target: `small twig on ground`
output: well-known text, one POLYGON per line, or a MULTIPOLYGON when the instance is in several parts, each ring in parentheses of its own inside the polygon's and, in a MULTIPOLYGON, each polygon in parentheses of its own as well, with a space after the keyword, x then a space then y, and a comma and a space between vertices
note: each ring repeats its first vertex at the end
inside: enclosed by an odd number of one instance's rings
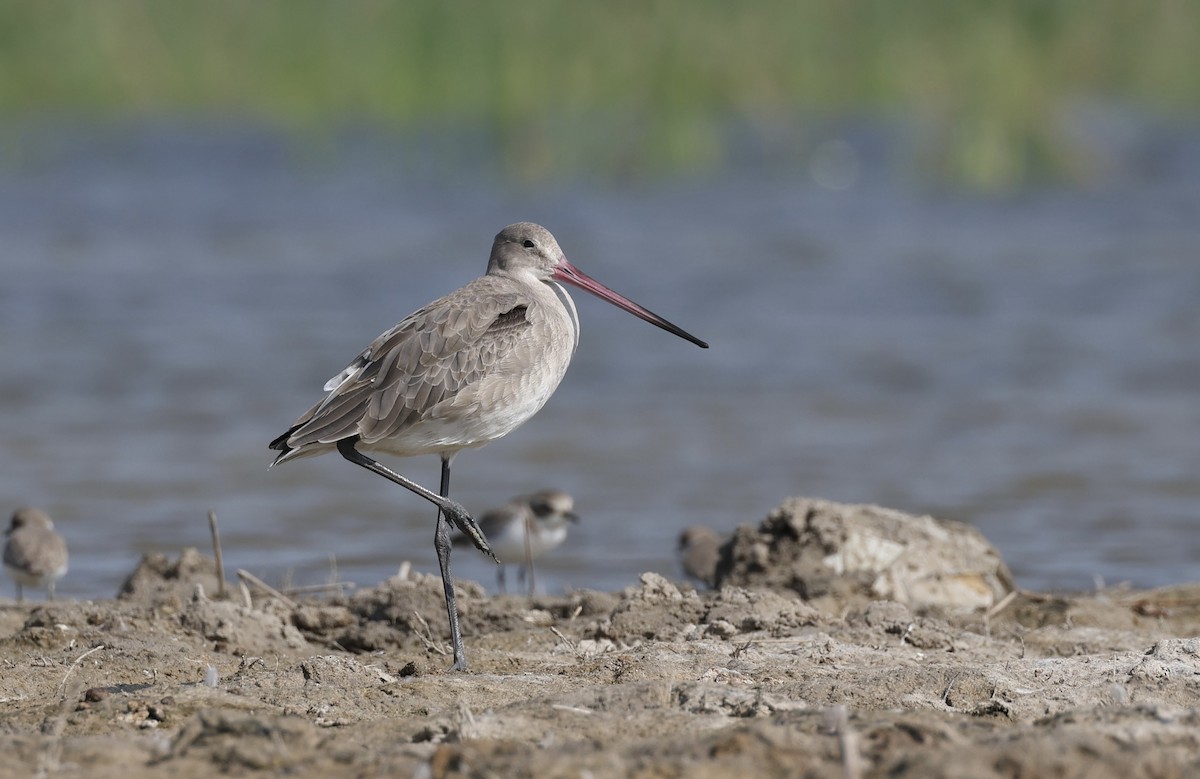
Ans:
POLYGON ((858 744, 858 733, 847 725, 839 735, 839 741, 843 770, 843 776, 847 779, 861 779, 863 772, 861 756, 858 744))
POLYGON ((847 707, 843 704, 838 704, 825 711, 826 727, 837 735, 844 779, 861 779, 863 772, 862 759, 858 742, 858 734, 850 725, 847 707))
POLYGON ((310 585, 297 586, 281 590, 282 594, 291 595, 316 593, 334 590, 340 595, 343 589, 353 589, 358 586, 353 582, 345 581, 332 581, 327 583, 310 585))
POLYGON ((578 647, 576 643, 570 640, 557 628, 551 625, 549 629, 559 640, 563 645, 570 649, 577 651, 578 647))
POLYGON ((735 660, 740 659, 742 655, 753 646, 755 642, 751 640, 748 640, 743 643, 734 646, 733 650, 731 652, 731 659, 735 660))
POLYGON ((592 709, 582 707, 572 706, 564 704, 551 704, 551 709, 570 712, 585 715, 591 715, 595 713, 592 709))
POLYGON ((426 634, 422 634, 420 630, 416 631, 417 637, 421 639, 428 649, 444 656, 448 654, 445 648, 434 641, 431 629, 424 617, 417 611, 413 611, 414 614, 419 624, 424 630, 426 634))
POLYGON ((954 687, 961 675, 961 673, 954 675, 950 680, 945 688, 942 697, 943 704, 950 708, 956 708, 949 702, 950 695, 954 687))
POLYGON ((997 616, 1009 607, 1021 592, 1019 589, 1014 589, 1007 594, 986 611, 982 614, 982 628, 985 636, 992 637, 992 628, 991 621, 997 616))
POLYGON ((226 587, 223 563, 222 551, 220 541, 216 515, 214 511, 210 509, 208 513, 208 519, 212 540, 217 571, 218 586, 217 595, 218 599, 223 600, 226 598, 226 587))
POLYGON ((985 615, 985 621, 993 618, 1002 612, 1014 601, 1021 591, 1018 589, 1014 589, 1006 595, 989 609, 985 615))
POLYGON ((281 592, 270 586, 254 575, 243 569, 238 569, 237 574, 239 578, 257 587, 272 596, 278 599, 286 605, 292 608, 296 608, 297 604, 281 592))
POLYGON ((65 689, 67 681, 70 676, 83 659, 93 653, 105 648, 103 644, 98 645, 81 654, 71 665, 60 683, 58 689, 58 694, 62 695, 65 689))

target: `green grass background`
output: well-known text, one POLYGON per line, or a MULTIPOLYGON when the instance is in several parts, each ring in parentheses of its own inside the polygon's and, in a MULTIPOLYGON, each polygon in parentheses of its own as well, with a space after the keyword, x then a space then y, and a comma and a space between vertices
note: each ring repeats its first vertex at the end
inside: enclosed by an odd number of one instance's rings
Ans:
POLYGON ((859 0, 734 2, 711 0, 615 0, 611 2, 380 0, 0 0, 0 114, 12 120, 219 118, 273 123, 304 134, 360 123, 396 130, 465 126, 484 130, 505 164, 534 178, 563 172, 642 175, 717 167, 728 162, 730 127, 785 144, 808 128, 849 116, 902 124, 924 139, 909 150, 932 175, 974 187, 1004 189, 1039 177, 1087 179, 1090 165, 1063 119, 1074 104, 1115 104, 1152 116, 1191 117, 1200 103, 1200 2, 1111 0, 859 0))

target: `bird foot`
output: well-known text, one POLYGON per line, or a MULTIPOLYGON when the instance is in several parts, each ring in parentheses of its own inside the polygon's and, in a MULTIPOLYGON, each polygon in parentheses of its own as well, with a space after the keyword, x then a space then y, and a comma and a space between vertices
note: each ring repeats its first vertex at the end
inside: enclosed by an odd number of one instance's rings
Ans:
POLYGON ((492 550, 486 538, 476 522, 463 506, 453 501, 447 501, 447 505, 442 507, 444 516, 461 532, 470 539, 478 550, 492 559, 496 564, 500 562, 492 550))

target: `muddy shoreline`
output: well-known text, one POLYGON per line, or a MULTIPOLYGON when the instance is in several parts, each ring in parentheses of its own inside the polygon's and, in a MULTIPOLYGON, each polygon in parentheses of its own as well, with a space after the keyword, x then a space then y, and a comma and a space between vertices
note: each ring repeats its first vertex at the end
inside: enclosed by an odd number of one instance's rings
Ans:
POLYGON ((615 776, 999 776, 1171 777, 1200 774, 1200 585, 1058 594, 1019 591, 991 546, 969 527, 884 510, 793 499, 755 526, 742 526, 722 547, 715 588, 702 590, 651 573, 617 593, 581 591, 553 597, 489 596, 476 584, 461 581, 458 594, 471 672, 449 674, 448 633, 437 577, 413 573, 347 594, 288 600, 235 586, 219 601, 212 561, 196 551, 146 558, 114 600, 0 603, 0 741, 7 755, 0 776, 197 777, 214 775, 615 776))

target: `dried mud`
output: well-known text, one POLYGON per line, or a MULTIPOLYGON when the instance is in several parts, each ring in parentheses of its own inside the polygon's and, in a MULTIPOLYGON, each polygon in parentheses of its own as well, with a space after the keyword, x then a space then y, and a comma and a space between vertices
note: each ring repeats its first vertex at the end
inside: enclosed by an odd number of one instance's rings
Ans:
POLYGON ((0 776, 174 777, 245 776, 616 776, 1179 777, 1200 774, 1200 584, 1137 593, 1123 588, 1066 596, 1017 591, 999 555, 970 527, 873 508, 792 499, 756 526, 741 526, 721 549, 714 589, 705 591, 649 573, 621 593, 578 592, 552 597, 487 596, 477 584, 459 583, 460 606, 471 671, 450 674, 440 579, 419 573, 343 596, 290 600, 239 590, 218 601, 212 561, 189 549, 177 558, 147 557, 115 600, 0 605, 0 776))

